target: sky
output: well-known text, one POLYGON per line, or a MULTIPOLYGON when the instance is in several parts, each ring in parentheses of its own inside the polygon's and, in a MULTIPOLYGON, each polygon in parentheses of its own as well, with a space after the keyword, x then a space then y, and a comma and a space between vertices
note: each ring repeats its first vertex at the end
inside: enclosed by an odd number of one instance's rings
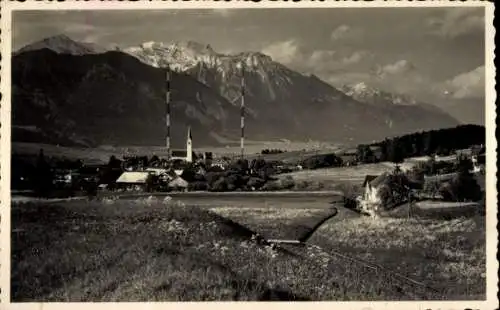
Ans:
POLYGON ((484 8, 402 8, 398 8, 258 9, 179 10, 107 11, 34 11, 15 12, 13 16, 12 43, 14 51, 32 42, 54 35, 64 34, 78 41, 93 42, 106 47, 130 47, 149 41, 171 42, 191 40, 211 45, 214 50, 224 53, 235 53, 243 51, 260 51, 292 69, 308 74, 314 74, 335 86, 360 82, 392 92, 410 94, 423 101, 484 99, 485 49, 484 8))

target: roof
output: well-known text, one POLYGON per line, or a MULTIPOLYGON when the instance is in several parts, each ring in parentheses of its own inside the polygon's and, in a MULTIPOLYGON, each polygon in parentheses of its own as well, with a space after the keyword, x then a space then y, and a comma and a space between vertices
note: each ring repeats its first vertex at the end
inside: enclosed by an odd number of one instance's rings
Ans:
POLYGON ((367 175, 363 184, 363 188, 364 187, 368 184, 373 187, 376 187, 385 183, 389 178, 389 174, 388 173, 384 173, 378 176, 368 175, 367 175))
POLYGON ((384 183, 388 180, 389 180, 389 175, 386 173, 384 173, 380 175, 376 177, 376 178, 369 182, 372 187, 376 187, 383 184, 384 183))
POLYGON ((146 171, 154 173, 157 175, 159 175, 167 173, 167 169, 163 168, 162 168, 149 167, 145 169, 146 171))
POLYGON ((187 151, 185 150, 172 150, 171 155, 173 157, 187 157, 187 151))
POLYGON ((183 174, 184 170, 185 169, 175 169, 174 171, 175 175, 179 176, 183 174))
POLYGON ((126 171, 118 178, 116 182, 119 183, 129 183, 133 184, 140 183, 146 183, 146 179, 148 178, 149 174, 149 172, 139 171, 126 171))
POLYGON ((424 177, 425 182, 448 182, 452 180, 452 179, 458 174, 454 172, 454 173, 443 174, 439 175, 425 176, 424 177))
POLYGON ((373 175, 367 175, 365 178, 364 182, 363 183, 363 187, 364 187, 373 180, 377 178, 377 176, 373 175))
POLYGON ((462 149, 458 150, 457 149, 455 153, 461 155, 459 154, 466 155, 471 155, 473 152, 474 151, 470 148, 466 149, 462 149))
POLYGON ((166 175, 170 176, 171 177, 176 177, 177 175, 177 174, 173 168, 171 168, 166 171, 166 175))
POLYGON ((186 187, 188 186, 188 182, 181 178, 181 177, 177 177, 170 181, 168 185, 171 187, 186 187))

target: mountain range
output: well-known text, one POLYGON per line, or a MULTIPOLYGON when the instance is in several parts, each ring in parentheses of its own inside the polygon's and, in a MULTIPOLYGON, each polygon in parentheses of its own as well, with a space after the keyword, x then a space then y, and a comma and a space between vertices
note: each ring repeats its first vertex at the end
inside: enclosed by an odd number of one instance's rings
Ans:
POLYGON ((251 140, 289 139, 346 142, 368 141, 415 131, 456 126, 459 122, 436 106, 419 102, 407 96, 390 94, 361 84, 349 85, 337 89, 313 75, 305 75, 290 69, 259 52, 245 52, 229 55, 216 52, 211 46, 190 41, 169 43, 150 42, 118 51, 107 51, 95 45, 77 42, 63 35, 45 39, 18 50, 12 57, 12 87, 13 139, 21 141, 40 141, 53 143, 102 144, 137 144, 162 145, 165 137, 165 65, 172 69, 172 139, 179 145, 184 141, 187 126, 191 127, 197 144, 212 145, 220 143, 220 137, 232 139, 239 137, 239 111, 242 77, 245 85, 246 135, 251 140))

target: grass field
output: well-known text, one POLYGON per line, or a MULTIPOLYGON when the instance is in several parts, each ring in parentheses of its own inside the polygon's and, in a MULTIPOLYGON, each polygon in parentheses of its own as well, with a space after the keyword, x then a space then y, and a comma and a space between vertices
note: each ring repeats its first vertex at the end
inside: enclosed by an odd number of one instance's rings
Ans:
MULTIPOLYGON (((345 210, 321 226, 310 239, 310 243, 320 246, 327 253, 334 251, 378 265, 425 284, 438 291, 449 299, 484 299, 486 290, 485 281, 486 271, 485 230, 485 219, 482 215, 471 218, 463 217, 445 221, 437 217, 431 219, 381 218, 375 219, 357 216, 353 213, 345 210)), ((302 227, 299 223, 313 223, 326 214, 324 210, 319 210, 314 213, 307 209, 283 211, 274 209, 247 211, 235 208, 215 208, 214 211, 248 226, 263 230, 264 232, 273 231, 274 235, 269 237, 292 238, 302 227), (284 231, 279 227, 284 223, 288 224, 289 231, 284 231), (294 214, 287 217, 287 213, 294 214), (295 224, 297 230, 292 229, 295 224)))
POLYGON ((400 219, 388 218, 372 219, 366 217, 340 221, 333 219, 321 226, 311 241, 327 249, 335 249, 359 258, 382 265, 437 289, 449 299, 485 299, 486 285, 486 254, 485 245, 486 233, 484 217, 479 216, 472 218, 458 218, 447 221, 436 219, 400 219))
POLYGON ((346 167, 326 168, 311 170, 302 170, 279 175, 278 178, 292 177, 296 184, 296 188, 307 189, 312 189, 319 190, 323 189, 332 190, 338 190, 340 186, 347 184, 352 184, 361 186, 363 181, 367 175, 379 175, 385 172, 390 172, 394 170, 394 165, 387 163, 377 163, 346 167))
MULTIPOLYGON (((81 159, 85 162, 90 163, 107 163, 111 154, 120 157, 124 154, 135 155, 150 155, 155 154, 161 157, 166 156, 166 150, 164 146, 101 146, 92 148, 72 147, 66 147, 46 144, 18 142, 12 142, 12 152, 24 155, 36 155, 42 147, 46 155, 58 157, 64 156, 71 159, 81 159)), ((250 160, 258 157, 263 149, 277 149, 286 150, 287 152, 279 154, 275 154, 261 155, 266 159, 273 160, 296 161, 304 157, 316 154, 329 153, 333 152, 339 149, 338 145, 334 144, 314 142, 252 141, 245 141, 245 151, 246 157, 250 160)), ((194 152, 211 152, 218 156, 240 156, 241 152, 239 145, 239 140, 235 145, 207 147, 194 145, 194 152)))
POLYGON ((328 221, 310 240, 318 246, 274 248, 256 244, 250 241, 255 232, 290 238, 313 225, 332 210, 285 209, 243 210, 225 206, 209 210, 160 201, 140 199, 131 201, 99 202, 78 201, 61 204, 16 204, 12 206, 12 271, 11 294, 13 301, 124 301, 201 300, 398 300, 455 298, 474 298, 484 293, 484 225, 466 220, 447 222, 410 222, 391 220, 378 223, 344 213, 328 221), (426 280, 442 279, 449 276, 437 292, 394 277, 384 272, 332 255, 333 249, 373 260, 426 280))

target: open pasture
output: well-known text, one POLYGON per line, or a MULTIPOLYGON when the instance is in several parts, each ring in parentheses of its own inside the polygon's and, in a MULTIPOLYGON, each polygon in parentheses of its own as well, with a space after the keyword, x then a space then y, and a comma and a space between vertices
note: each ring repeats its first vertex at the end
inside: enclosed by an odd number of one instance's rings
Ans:
POLYGON ((470 218, 456 218, 449 220, 435 219, 399 218, 382 218, 374 219, 366 217, 343 219, 341 220, 334 218, 322 225, 312 237, 311 242, 322 246, 325 250, 332 249, 388 268, 416 280, 423 282, 440 291, 450 299, 484 299, 486 290, 486 229, 484 215, 470 218))
MULTIPOLYGON (((327 254, 339 253, 399 274, 426 285, 455 299, 485 299, 486 256, 485 243, 486 237, 485 216, 462 217, 445 220, 436 215, 422 218, 396 218, 384 217, 375 219, 363 216, 343 208, 339 208, 339 214, 329 219, 317 229, 307 242, 314 246, 320 246, 327 254)), ((274 235, 268 237, 290 239, 312 226, 329 213, 322 210, 296 209, 283 210, 277 209, 262 209, 254 210, 222 207, 212 209, 213 211, 251 227, 259 228, 266 233, 274 231, 274 235), (288 231, 282 227, 287 227, 288 231)))
POLYGON ((311 208, 305 205, 301 208, 258 204, 241 208, 229 205, 197 207, 182 203, 175 198, 170 200, 141 198, 127 201, 113 200, 54 203, 22 203, 12 205, 12 250, 11 295, 13 301, 129 301, 226 300, 389 300, 446 299, 452 294, 455 299, 480 298, 484 292, 482 278, 484 267, 484 227, 467 221, 445 222, 421 222, 421 227, 411 222, 394 222, 372 223, 347 210, 341 211, 318 229, 307 246, 274 248, 251 242, 254 233, 269 234, 276 238, 295 238, 297 234, 310 229, 320 220, 330 214, 332 206, 325 202, 311 208), (372 267, 334 255, 334 251, 369 259, 395 269, 399 263, 400 272, 429 280, 427 272, 436 272, 436 278, 445 267, 450 276, 446 289, 454 279, 460 279, 460 289, 447 290, 443 287, 433 290, 372 267), (463 283, 464 271, 468 275, 467 290, 463 283), (427 268, 430 263, 441 264, 439 268, 427 268), (445 248, 438 247, 446 242, 449 246, 445 248))
POLYGON ((349 182, 356 183, 362 183, 366 175, 379 175, 385 172, 391 172, 394 168, 393 164, 383 162, 385 163, 368 164, 346 167, 324 168, 312 170, 302 170, 280 175, 280 177, 292 176, 294 180, 298 182, 303 181, 320 181, 325 184, 332 183, 332 184, 349 182))
MULTIPOLYGON (((104 145, 90 148, 57 146, 48 144, 21 142, 12 142, 12 152, 24 155, 37 155, 42 147, 46 155, 60 157, 64 156, 71 159, 81 159, 85 162, 92 163, 106 163, 111 155, 119 157, 125 154, 132 155, 156 155, 160 157, 166 156, 166 150, 164 146, 118 146, 104 145)), ((295 162, 302 158, 316 154, 329 153, 339 150, 339 146, 334 144, 315 142, 270 141, 245 141, 245 154, 249 160, 259 157, 263 149, 279 149, 287 152, 279 154, 273 154, 261 155, 265 158, 271 160, 281 160, 295 162)), ((196 144, 196 139, 193 145, 195 152, 211 152, 217 156, 240 156, 241 152, 239 142, 232 142, 227 145, 215 146, 200 146, 196 144)), ((182 144, 181 148, 186 147, 182 144)))

